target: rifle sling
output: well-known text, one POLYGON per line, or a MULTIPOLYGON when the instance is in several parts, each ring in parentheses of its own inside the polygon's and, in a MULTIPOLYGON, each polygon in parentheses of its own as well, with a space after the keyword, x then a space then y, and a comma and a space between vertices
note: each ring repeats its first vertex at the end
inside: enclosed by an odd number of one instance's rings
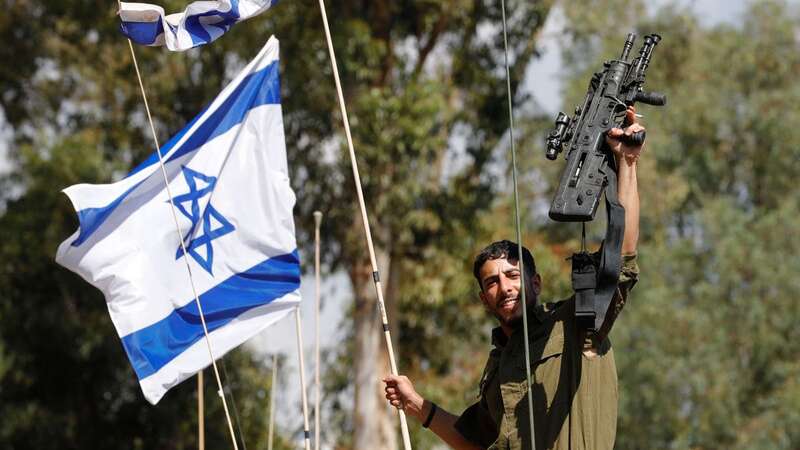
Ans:
POLYGON ((601 245, 599 262, 586 252, 573 254, 572 261, 572 282, 576 300, 576 319, 579 327, 594 332, 601 329, 614 294, 617 288, 622 260, 621 251, 625 222, 625 210, 618 200, 617 173, 607 164, 605 197, 607 217, 607 226, 605 238, 601 245))

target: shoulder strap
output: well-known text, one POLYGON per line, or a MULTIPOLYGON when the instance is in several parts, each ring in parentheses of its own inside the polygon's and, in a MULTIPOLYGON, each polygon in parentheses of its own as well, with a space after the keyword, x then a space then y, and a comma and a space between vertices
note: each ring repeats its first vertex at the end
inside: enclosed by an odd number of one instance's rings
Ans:
POLYGON ((625 212, 617 197, 617 175, 614 169, 607 166, 605 195, 607 218, 607 225, 606 234, 600 249, 600 260, 596 261, 588 252, 573 253, 572 260, 572 282, 576 298, 576 320, 579 327, 594 332, 601 328, 618 283, 622 260, 621 255, 621 247, 624 234, 625 212))

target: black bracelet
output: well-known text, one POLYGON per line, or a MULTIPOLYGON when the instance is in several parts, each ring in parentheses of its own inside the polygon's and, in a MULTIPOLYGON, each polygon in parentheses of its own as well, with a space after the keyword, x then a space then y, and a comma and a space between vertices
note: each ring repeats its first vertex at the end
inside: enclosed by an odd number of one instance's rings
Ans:
POLYGON ((432 421, 437 409, 437 405, 435 403, 431 402, 431 408, 429 413, 426 419, 422 425, 423 428, 428 428, 432 421))

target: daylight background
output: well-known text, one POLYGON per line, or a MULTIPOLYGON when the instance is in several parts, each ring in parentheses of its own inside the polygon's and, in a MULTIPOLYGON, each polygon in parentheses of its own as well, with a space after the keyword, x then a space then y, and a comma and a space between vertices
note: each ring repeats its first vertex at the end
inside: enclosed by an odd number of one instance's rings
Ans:
MULTIPOLYGON (((545 284, 545 300, 569 295, 567 256, 579 247, 577 226, 551 223, 545 215, 562 164, 544 160, 543 140, 558 110, 572 111, 603 60, 618 55, 627 32, 660 33, 664 38, 655 51, 645 86, 668 94, 667 108, 640 107, 649 140, 640 171, 642 218, 640 257, 642 278, 612 334, 621 384, 618 449, 800 449, 800 362, 793 344, 800 341, 798 216, 800 157, 800 15, 796 1, 508 1, 509 35, 521 176, 524 243, 534 250, 545 284)), ((193 379, 170 391, 156 407, 145 403, 99 292, 52 261, 57 247, 78 225, 62 189, 78 182, 109 182, 120 178, 153 149, 127 43, 117 31, 116 2, 8 0, 0 17, 0 259, 0 445, 9 449, 197 449, 196 385, 193 379)), ((328 7, 400 365, 424 395, 456 413, 473 401, 489 345, 490 320, 478 304, 470 269, 472 256, 490 240, 513 236, 507 114, 499 1, 423 0, 357 2, 344 0, 328 7)), ((313 271, 313 210, 323 211, 323 406, 321 411, 323 448, 396 450, 399 442, 396 414, 385 405, 378 380, 388 370, 370 273, 317 2, 285 0, 262 15, 238 25, 214 44, 184 53, 136 48, 161 140, 173 135, 207 103, 274 33, 281 41, 282 97, 290 166, 298 201, 295 218, 307 273, 313 271)), ((276 449, 300 448, 301 418, 293 320, 285 320, 224 358, 230 399, 235 400, 240 448, 265 449, 273 353, 279 355, 276 449)), ((230 448, 223 414, 209 375, 206 385, 207 448, 230 448)), ((311 375, 313 278, 303 278, 306 366, 311 375)), ((415 449, 438 446, 432 434, 411 423, 415 449)), ((594 246, 603 232, 602 223, 588 229, 594 246)), ((166 11, 182 10, 185 1, 163 1, 166 11)))

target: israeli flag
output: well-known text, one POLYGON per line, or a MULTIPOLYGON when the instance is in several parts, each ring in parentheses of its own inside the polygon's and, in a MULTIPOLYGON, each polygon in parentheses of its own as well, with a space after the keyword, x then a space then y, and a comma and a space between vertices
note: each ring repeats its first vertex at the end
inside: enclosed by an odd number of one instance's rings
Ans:
POLYGON ((56 261, 104 292, 109 312, 146 398, 155 405, 167 390, 212 363, 181 247, 181 238, 189 254, 190 271, 210 335, 210 345, 216 359, 292 311, 299 303, 300 269, 292 211, 296 199, 289 182, 280 98, 278 42, 273 36, 252 62, 216 97, 210 105, 161 149, 181 231, 178 236, 157 154, 152 155, 123 179, 113 184, 98 185, 78 184, 63 190, 74 206, 80 222, 79 229, 58 247, 56 261))
POLYGON ((182 51, 214 41, 227 31, 236 23, 257 15, 276 4, 278 0, 224 0, 220 1, 197 1, 189 4, 183 12, 166 15, 163 8, 154 4, 122 2, 120 6, 121 32, 135 42, 143 45, 156 46, 166 45, 171 51, 182 51))

